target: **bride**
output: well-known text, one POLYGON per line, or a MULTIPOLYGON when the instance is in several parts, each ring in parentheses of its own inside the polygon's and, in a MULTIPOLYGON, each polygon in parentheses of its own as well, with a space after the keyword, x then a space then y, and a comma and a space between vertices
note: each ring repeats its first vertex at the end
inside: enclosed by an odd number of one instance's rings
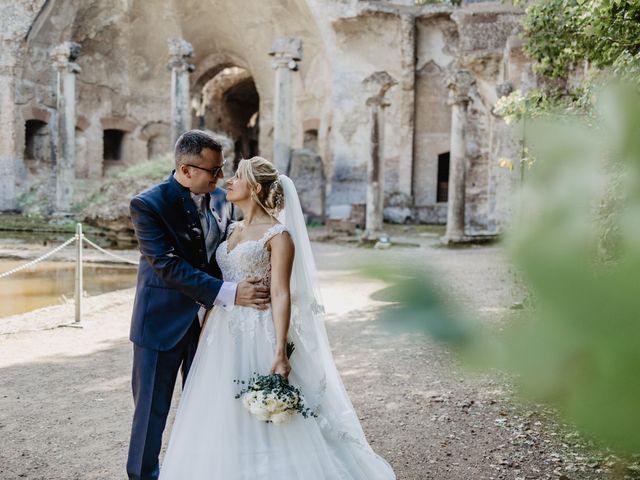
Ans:
POLYGON ((225 280, 239 281, 250 276, 262 277, 271 290, 271 306, 266 311, 237 306, 230 312, 215 306, 206 321, 178 410, 159 480, 243 479, 328 480, 340 479, 379 480, 396 479, 388 462, 372 452, 333 361, 323 321, 323 310, 316 287, 315 267, 304 220, 295 187, 289 178, 279 174, 271 163, 260 157, 240 161, 236 174, 227 183, 227 199, 243 210, 245 220, 231 225, 227 240, 218 247, 216 258, 225 280), (278 373, 302 391, 305 406, 315 412, 315 416, 296 415, 291 422, 284 424, 266 423, 250 413, 236 397, 240 389, 236 381, 267 373, 278 373), (287 358, 287 342, 293 342, 296 350, 287 358))

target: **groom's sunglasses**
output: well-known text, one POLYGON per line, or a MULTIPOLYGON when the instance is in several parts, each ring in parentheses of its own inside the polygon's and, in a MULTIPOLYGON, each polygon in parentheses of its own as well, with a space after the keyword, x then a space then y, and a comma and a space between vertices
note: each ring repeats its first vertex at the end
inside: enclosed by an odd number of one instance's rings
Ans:
POLYGON ((224 167, 226 163, 226 160, 223 164, 218 167, 214 167, 213 169, 208 169, 194 165, 190 164, 184 164, 187 166, 191 167, 205 171, 209 173, 214 177, 217 177, 224 167))

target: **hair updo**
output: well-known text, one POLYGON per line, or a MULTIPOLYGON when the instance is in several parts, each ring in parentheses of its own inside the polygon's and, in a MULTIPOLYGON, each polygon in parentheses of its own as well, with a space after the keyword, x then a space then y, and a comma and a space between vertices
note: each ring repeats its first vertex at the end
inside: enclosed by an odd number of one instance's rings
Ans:
POLYGON ((279 172, 271 162, 264 158, 256 156, 249 159, 244 159, 239 162, 237 172, 246 179, 252 191, 252 198, 271 215, 274 215, 284 207, 284 193, 282 185, 279 179, 279 172), (255 188, 259 183, 262 187, 259 193, 255 193, 255 188))

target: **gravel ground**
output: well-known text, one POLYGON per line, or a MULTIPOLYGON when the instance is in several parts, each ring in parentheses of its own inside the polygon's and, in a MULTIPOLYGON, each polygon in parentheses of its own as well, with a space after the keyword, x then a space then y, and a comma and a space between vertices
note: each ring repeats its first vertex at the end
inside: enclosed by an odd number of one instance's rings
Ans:
MULTIPOLYGON (((328 314, 327 326, 338 366, 372 447, 392 464, 399 479, 465 480, 470 479, 614 479, 615 459, 586 449, 583 441, 572 431, 554 422, 552 414, 538 406, 519 406, 514 400, 508 381, 497 374, 471 378, 463 373, 452 353, 421 334, 390 330, 377 318, 384 304, 372 298, 385 284, 361 276, 354 265, 387 259, 417 261, 433 273, 438 282, 454 299, 484 322, 498 322, 515 302, 522 301, 523 293, 499 246, 481 246, 452 250, 436 247, 434 239, 425 234, 419 241, 420 247, 376 251, 335 244, 314 244, 328 314)), ((128 289, 87 299, 84 329, 56 327, 73 319, 73 305, 53 307, 0 320, 0 372, 2 383, 0 394, 0 479, 123 479, 132 407, 130 388, 131 346, 127 337, 134 290, 128 289)), ((180 395, 177 388, 172 415, 180 395)))

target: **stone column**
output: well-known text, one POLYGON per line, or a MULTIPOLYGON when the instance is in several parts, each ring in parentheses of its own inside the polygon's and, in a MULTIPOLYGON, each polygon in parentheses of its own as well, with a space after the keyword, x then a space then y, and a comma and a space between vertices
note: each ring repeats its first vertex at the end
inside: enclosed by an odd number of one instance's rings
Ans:
MULTIPOLYGON (((416 61, 416 37, 415 16, 404 12, 400 17, 401 76, 399 80, 399 85, 401 92, 400 121, 399 128, 401 140, 400 146, 401 158, 398 175, 398 191, 413 197, 414 157, 415 115, 416 61)), ((407 207, 412 206, 408 203, 407 207)))
POLYGON ((290 166, 292 135, 293 109, 293 72, 298 70, 298 63, 303 57, 303 46, 301 38, 284 37, 276 39, 269 53, 273 58, 273 66, 275 70, 275 93, 274 116, 274 162, 277 168, 281 173, 288 174, 290 166))
POLYGON ((384 167, 383 150, 384 126, 383 111, 389 104, 385 102, 385 94, 391 87, 397 83, 386 71, 373 73, 362 82, 369 95, 365 104, 370 108, 371 127, 370 142, 370 153, 367 166, 367 185, 365 231, 363 239, 368 240, 378 239, 383 230, 384 184, 384 167))
POLYGON ((446 80, 449 91, 449 103, 452 107, 450 159, 450 168, 448 198, 447 224, 444 243, 455 243, 465 241, 465 201, 467 152, 466 145, 467 109, 470 100, 470 91, 475 83, 472 73, 466 70, 459 70, 446 80))
POLYGON ((56 181, 54 211, 55 216, 70 216, 75 176, 75 137, 76 115, 76 74, 80 72, 80 67, 75 61, 80 53, 80 45, 74 42, 65 42, 51 50, 51 55, 53 62, 53 66, 57 73, 56 103, 57 107, 53 129, 55 136, 54 164, 56 181))
POLYGON ((18 170, 21 147, 18 143, 19 114, 16 105, 16 83, 20 75, 20 68, 19 50, 17 46, 11 47, 9 42, 4 42, 0 51, 0 179, 0 211, 9 211, 17 209, 17 193, 18 170))
POLYGON ((189 78, 189 73, 194 70, 194 66, 189 63, 188 59, 193 56, 193 48, 191 44, 180 38, 173 38, 168 41, 169 47, 169 60, 168 67, 171 71, 171 128, 170 126, 172 146, 174 145, 181 134, 190 129, 190 119, 189 78))
POLYGON ((16 90, 16 81, 19 62, 15 56, 3 52, 0 56, 0 130, 2 134, 0 138, 0 191, 0 211, 4 212, 17 209, 17 191, 16 184, 17 180, 18 152, 17 132, 18 122, 18 113, 15 102, 16 90))

